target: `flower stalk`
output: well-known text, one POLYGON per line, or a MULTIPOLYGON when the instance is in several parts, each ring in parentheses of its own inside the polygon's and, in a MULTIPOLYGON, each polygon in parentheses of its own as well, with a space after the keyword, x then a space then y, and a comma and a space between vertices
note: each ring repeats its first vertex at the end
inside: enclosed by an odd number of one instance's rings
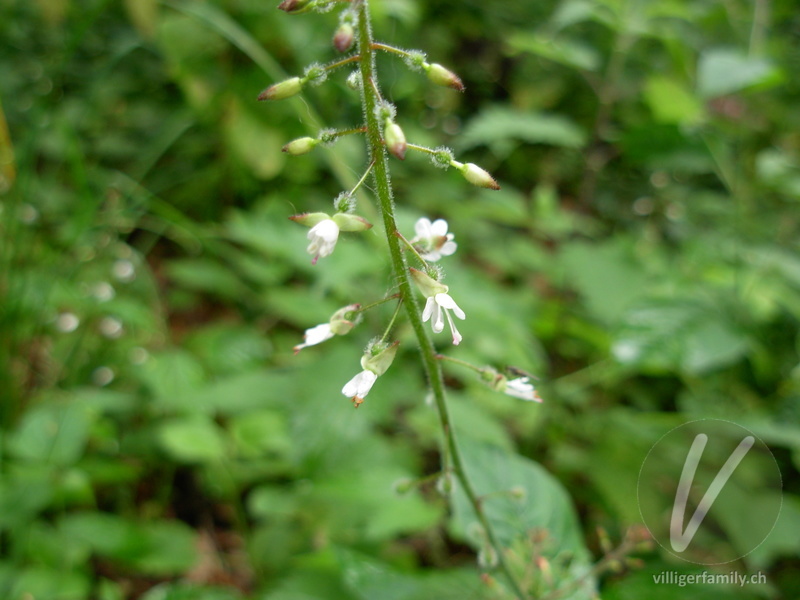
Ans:
POLYGON ((444 454, 449 456, 447 467, 457 479, 474 510, 485 532, 489 543, 496 551, 500 568, 505 574, 514 593, 519 600, 525 600, 526 596, 505 561, 503 550, 485 513, 480 500, 466 474, 450 416, 446 397, 443 375, 432 340, 423 324, 421 311, 412 288, 410 274, 401 243, 395 218, 392 188, 387 156, 382 137, 382 128, 376 110, 380 97, 375 64, 375 50, 372 34, 368 0, 354 0, 351 7, 357 14, 359 68, 363 84, 360 89, 367 127, 366 137, 376 193, 380 206, 393 270, 408 318, 418 342, 422 360, 433 394, 444 437, 444 454))

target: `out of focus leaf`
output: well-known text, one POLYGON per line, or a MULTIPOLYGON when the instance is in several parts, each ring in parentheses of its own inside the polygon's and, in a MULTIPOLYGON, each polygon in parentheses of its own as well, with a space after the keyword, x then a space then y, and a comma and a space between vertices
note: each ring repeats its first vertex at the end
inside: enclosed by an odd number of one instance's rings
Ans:
POLYGON ((761 89, 776 85, 782 81, 783 77, 782 73, 769 59, 754 57, 750 57, 739 51, 730 49, 713 49, 703 54, 700 58, 698 67, 697 84, 699 94, 705 98, 713 98, 753 88, 761 89))
POLYGON ((588 71, 596 71, 600 65, 600 57, 592 47, 572 40, 557 38, 553 38, 537 33, 520 32, 511 36, 507 42, 513 50, 520 52, 528 52, 567 66, 588 71))
POLYGON ((573 148, 582 147, 586 142, 586 134, 582 129, 567 118, 559 115, 533 112, 527 112, 496 106, 482 111, 466 125, 458 142, 459 148, 466 149, 481 145, 488 145, 495 151, 504 154, 508 152, 510 142, 523 142, 537 144, 543 144, 573 148))
POLYGON ((159 440, 165 451, 174 459, 180 462, 209 462, 221 459, 225 454, 225 444, 221 432, 211 419, 198 415, 190 417, 173 419, 166 422, 159 427, 159 440))

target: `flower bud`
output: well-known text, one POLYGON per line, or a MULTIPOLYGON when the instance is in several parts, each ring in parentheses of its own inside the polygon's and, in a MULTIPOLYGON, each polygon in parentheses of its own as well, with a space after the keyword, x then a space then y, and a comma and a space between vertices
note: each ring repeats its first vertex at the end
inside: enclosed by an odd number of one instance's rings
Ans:
POLYGON ((486 171, 480 167, 472 163, 467 163, 460 166, 459 169, 467 181, 476 186, 495 190, 499 190, 500 187, 496 180, 486 171))
POLYGON ((341 231, 350 232, 362 232, 371 228, 372 224, 362 217, 353 214, 343 213, 338 213, 333 216, 333 220, 341 231))
POLYGON ((303 87, 303 80, 298 77, 294 77, 272 85, 261 92, 258 97, 258 101, 271 100, 279 100, 291 97, 299 93, 303 87))
POLYGON ((326 219, 330 219, 332 218, 325 213, 318 212, 314 213, 304 213, 290 216, 289 219, 295 222, 308 227, 312 227, 326 219))
POLYGON ((464 91, 464 86, 460 78, 454 73, 437 63, 429 64, 426 63, 423 67, 424 68, 429 79, 436 84, 452 88, 460 91, 464 91))
POLYGON ((403 131, 399 125, 388 119, 387 118, 384 129, 384 137, 387 148, 392 155, 399 159, 404 160, 407 147, 406 139, 403 131))
POLYGON ((313 4, 313 0, 284 0, 278 5, 278 9, 282 10, 289 14, 298 14, 310 10, 313 4))
POLYGON ((316 147, 320 142, 319 140, 309 137, 302 137, 292 141, 283 146, 282 151, 294 156, 300 156, 308 153, 316 147))
POLYGON ((382 344, 373 346, 369 353, 363 355, 361 362, 362 368, 372 372, 379 376, 384 374, 392 364, 396 354, 399 341, 395 342, 381 350, 378 349, 382 344))
POLYGON ((340 52, 346 52, 353 46, 355 33, 353 26, 349 23, 342 23, 336 31, 333 38, 333 45, 336 50, 340 52))

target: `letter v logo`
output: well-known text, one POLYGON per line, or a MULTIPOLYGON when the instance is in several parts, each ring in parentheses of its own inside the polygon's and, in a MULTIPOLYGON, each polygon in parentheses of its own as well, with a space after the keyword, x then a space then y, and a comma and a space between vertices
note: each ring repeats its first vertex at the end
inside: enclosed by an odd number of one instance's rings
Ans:
POLYGON ((683 552, 688 547, 709 510, 727 482, 744 457, 753 446, 755 441, 754 436, 746 436, 737 446, 714 478, 683 531, 682 528, 689 494, 699 462, 702 456, 708 440, 708 436, 701 433, 695 437, 684 464, 676 493, 670 524, 670 543, 674 551, 683 552))

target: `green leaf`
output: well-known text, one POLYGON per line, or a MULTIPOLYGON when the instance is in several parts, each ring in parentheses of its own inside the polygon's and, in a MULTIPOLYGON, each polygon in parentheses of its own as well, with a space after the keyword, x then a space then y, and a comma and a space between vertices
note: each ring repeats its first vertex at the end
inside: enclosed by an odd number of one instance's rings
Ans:
MULTIPOLYGON (((464 437, 460 445, 467 474, 478 496, 485 497, 483 504, 485 513, 501 543, 506 546, 536 530, 546 530, 555 544, 555 555, 570 553, 581 562, 585 562, 588 558, 575 512, 567 492, 557 480, 538 464, 526 458, 500 449, 475 442, 464 437), (510 496, 511 490, 520 490, 524 496, 520 499, 510 496)), ((453 499, 454 523, 461 537, 465 537, 479 550, 482 546, 484 538, 472 536, 473 524, 478 522, 471 505, 457 484, 453 499)))
POLYGON ((521 52, 528 52, 567 66, 588 71, 596 71, 600 65, 600 57, 594 47, 572 40, 555 38, 539 33, 518 32, 512 35, 507 42, 513 50, 521 52))
POLYGON ((566 117, 538 112, 525 112, 498 106, 484 110, 466 125, 458 143, 459 149, 467 149, 480 145, 488 145, 498 154, 507 154, 511 146, 516 145, 509 143, 520 141, 524 142, 574 148, 582 147, 586 142, 586 134, 582 129, 566 117))
POLYGON ((594 316, 605 322, 614 322, 622 315, 626 307, 646 293, 648 288, 648 279, 646 274, 633 258, 630 251, 624 245, 611 241, 598 243, 574 242, 564 247, 561 259, 567 277, 566 284, 577 289, 586 300, 587 306, 594 316))
POLYGON ((749 346, 748 338, 721 317, 718 311, 691 301, 669 300, 643 303, 627 313, 613 343, 612 352, 617 360, 623 364, 636 366, 649 371, 680 370, 696 374, 709 371, 733 363, 744 355, 749 346))
POLYGON ((753 88, 766 88, 779 84, 783 79, 783 74, 776 66, 767 59, 748 56, 738 50, 726 49, 713 49, 703 54, 700 58, 698 67, 697 86, 699 94, 705 98, 713 98, 753 88))
POLYGON ((26 413, 18 428, 9 438, 10 451, 20 458, 31 461, 46 462, 61 465, 69 465, 78 460, 83 453, 89 434, 89 429, 92 419, 90 413, 82 406, 75 403, 68 404, 40 405, 26 413))
POLYGON ((292 446, 285 417, 280 413, 274 410, 265 409, 258 411, 243 413, 233 418, 229 425, 229 430, 240 452, 246 456, 259 456, 265 454, 287 454, 292 446))
POLYGON ((657 120, 664 123, 672 123, 682 125, 688 125, 696 123, 703 119, 703 108, 701 103, 679 82, 673 79, 658 75, 649 77, 645 84, 644 98, 657 120))
POLYGON ((93 553, 113 560, 136 569, 144 574, 158 576, 181 574, 188 570, 197 561, 196 534, 189 526, 181 522, 164 520, 148 522, 141 522, 106 513, 92 512, 69 514, 61 519, 60 528, 68 538, 84 543, 93 553))
POLYGON ((162 447, 171 457, 180 462, 197 463, 212 462, 225 457, 225 445, 220 428, 209 418, 199 415, 189 417, 173 419, 161 425, 158 431, 158 439, 162 447))

